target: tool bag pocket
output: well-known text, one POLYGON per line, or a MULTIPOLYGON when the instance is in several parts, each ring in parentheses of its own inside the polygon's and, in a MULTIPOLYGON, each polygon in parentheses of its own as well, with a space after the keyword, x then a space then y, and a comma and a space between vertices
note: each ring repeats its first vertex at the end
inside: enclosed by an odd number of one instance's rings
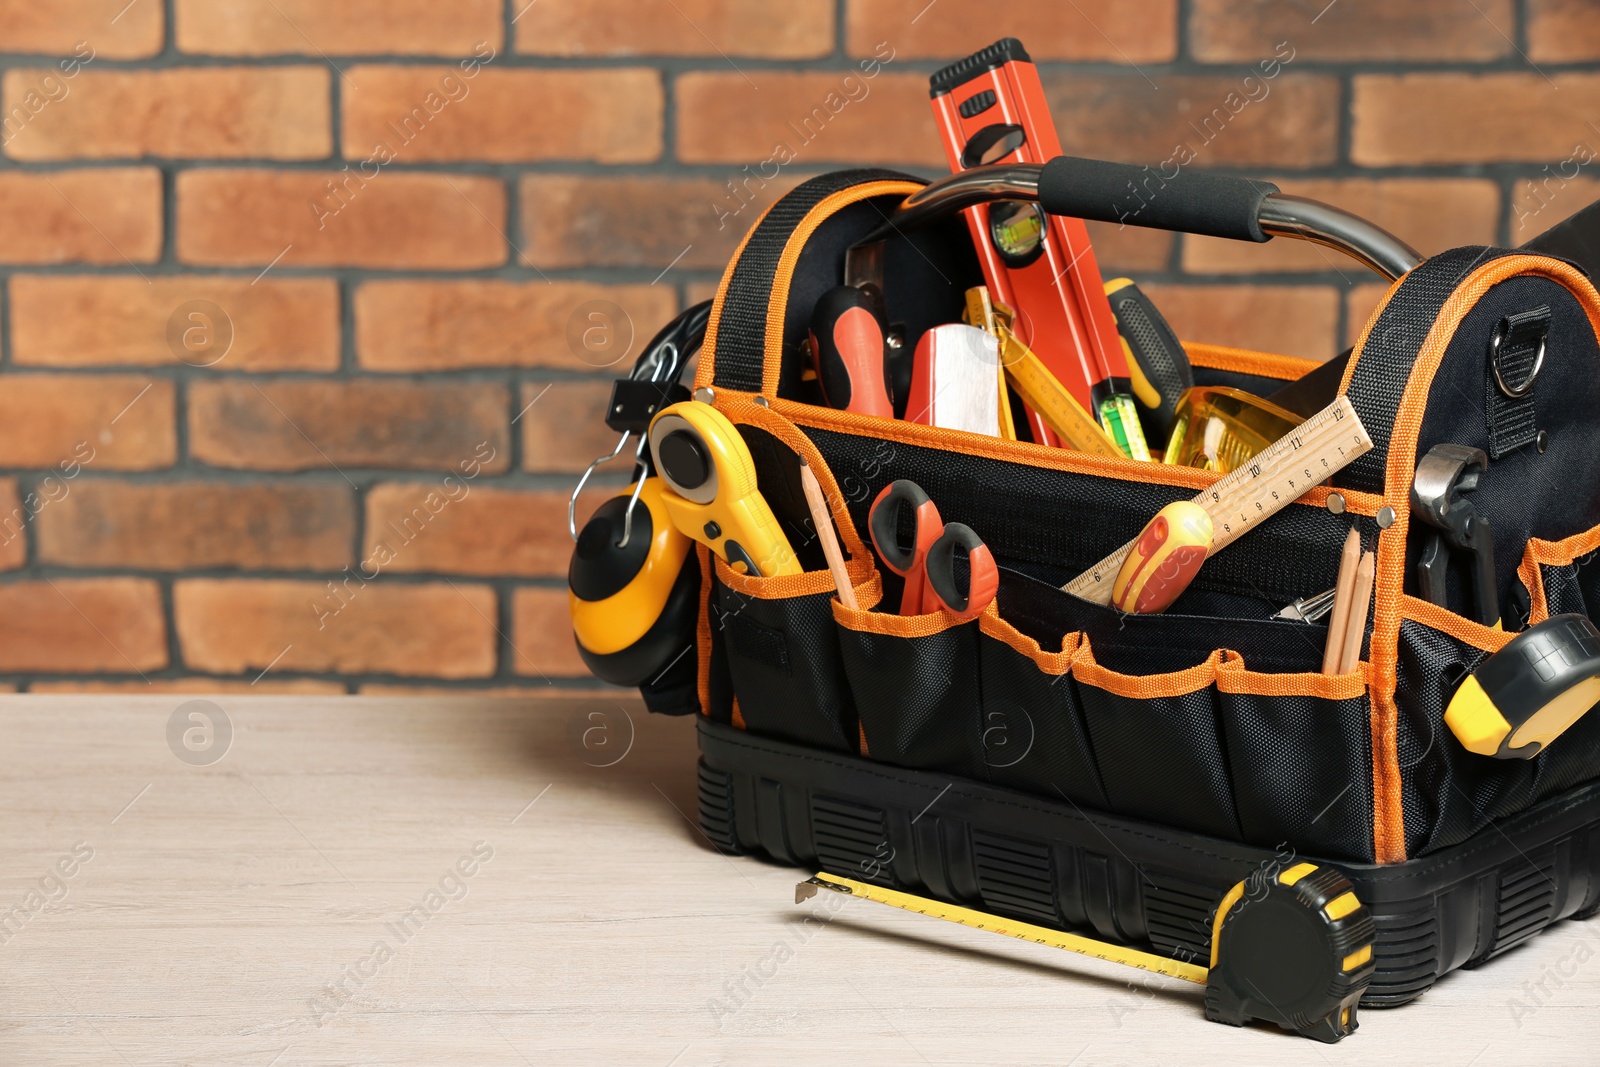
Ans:
POLYGON ((1529 539, 1517 574, 1528 594, 1530 625, 1554 615, 1574 613, 1600 620, 1600 526, 1570 538, 1553 542, 1537 538, 1529 539))
POLYGON ((1095 810, 1109 810, 1078 694, 1069 673, 1081 644, 1081 633, 1069 633, 1058 641, 1054 652, 993 611, 979 618, 978 646, 981 701, 979 746, 983 778, 989 782, 1095 810))
MULTIPOLYGON (((767 578, 739 575, 718 558, 713 595, 713 615, 735 694, 746 697, 737 707, 746 728, 764 735, 836 751, 857 751, 857 711, 848 682, 830 607, 836 593, 832 575, 826 570, 767 578)), ((877 596, 877 585, 869 583, 860 589, 862 595, 877 596)))
POLYGON ((1217 700, 1225 748, 1233 773, 1233 790, 1243 842, 1280 850, 1287 848, 1324 857, 1369 862, 1373 859, 1371 734, 1365 664, 1345 676, 1326 676, 1319 673, 1270 674, 1250 670, 1245 658, 1229 652, 1217 666, 1217 700))
POLYGON ((981 778, 979 718, 980 702, 977 619, 959 623, 948 613, 904 616, 869 609, 851 610, 836 601, 831 606, 838 625, 838 645, 860 720, 863 753, 882 763, 981 778))
POLYGON ((1506 645, 1516 634, 1488 628, 1409 595, 1402 599, 1399 656, 1400 682, 1395 691, 1396 733, 1407 850, 1415 856, 1461 842, 1490 823, 1595 777, 1600 761, 1600 715, 1582 716, 1547 750, 1530 759, 1491 759, 1465 750, 1446 726, 1442 715, 1461 680, 1491 654, 1506 645))

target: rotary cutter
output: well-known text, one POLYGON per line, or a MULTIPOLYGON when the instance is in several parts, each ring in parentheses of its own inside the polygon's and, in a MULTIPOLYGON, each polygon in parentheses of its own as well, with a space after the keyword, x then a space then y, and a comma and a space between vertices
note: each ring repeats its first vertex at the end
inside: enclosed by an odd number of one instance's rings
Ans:
POLYGON ((754 463, 744 440, 730 421, 708 404, 692 400, 675 404, 656 415, 649 428, 648 438, 654 461, 668 490, 661 495, 666 512, 684 534, 704 544, 737 572, 762 577, 801 573, 801 566, 778 521, 758 489, 754 463))

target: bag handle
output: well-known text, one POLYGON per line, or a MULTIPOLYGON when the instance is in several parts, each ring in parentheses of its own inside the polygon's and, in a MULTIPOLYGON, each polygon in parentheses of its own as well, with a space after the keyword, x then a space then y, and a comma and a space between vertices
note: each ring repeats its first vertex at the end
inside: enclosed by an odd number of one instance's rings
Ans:
POLYGON ((933 183, 913 195, 869 241, 895 229, 902 230, 979 203, 997 199, 1037 200, 1047 213, 1098 221, 1257 242, 1281 236, 1305 240, 1342 251, 1393 281, 1421 262, 1420 255, 1397 237, 1365 219, 1322 202, 1282 193, 1273 183, 1182 168, 1169 175, 1158 169, 1062 155, 1044 164, 996 164, 968 169, 933 183))

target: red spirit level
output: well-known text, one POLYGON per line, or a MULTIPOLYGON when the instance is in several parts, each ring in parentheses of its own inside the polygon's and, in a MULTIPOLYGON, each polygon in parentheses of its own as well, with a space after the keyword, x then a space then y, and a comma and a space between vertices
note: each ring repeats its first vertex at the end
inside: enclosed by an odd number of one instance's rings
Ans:
MULTIPOLYGON (((1128 368, 1084 223, 1078 219, 1046 215, 1036 203, 1015 200, 984 203, 965 210, 992 298, 1015 310, 1015 333, 1087 410, 1095 413, 1125 454, 1140 459, 1150 458, 1132 399, 1128 368)), ((1063 154, 1036 68, 1018 39, 1006 38, 935 73, 930 80, 932 103, 953 172, 1001 162, 1044 163, 1063 154)), ((1029 409, 1029 425, 1035 441, 1055 446, 1062 443, 1038 414, 1029 409)))

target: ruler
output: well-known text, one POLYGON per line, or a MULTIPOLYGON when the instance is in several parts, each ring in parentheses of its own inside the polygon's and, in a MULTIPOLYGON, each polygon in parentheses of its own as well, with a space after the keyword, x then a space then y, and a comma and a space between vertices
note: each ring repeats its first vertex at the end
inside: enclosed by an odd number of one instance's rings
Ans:
MULTIPOLYGON (((1205 509, 1213 521, 1214 535, 1208 558, 1251 530, 1371 449, 1373 444, 1348 397, 1341 397, 1196 496, 1193 501, 1205 509)), ((1064 591, 1102 605, 1110 605, 1115 577, 1137 541, 1136 537, 1063 587, 1064 591)))
POLYGON ((846 894, 971 927, 1057 948, 1203 985, 1207 982, 1209 968, 1168 957, 993 915, 826 873, 821 874, 796 886, 796 903, 802 902, 820 889, 846 894))

